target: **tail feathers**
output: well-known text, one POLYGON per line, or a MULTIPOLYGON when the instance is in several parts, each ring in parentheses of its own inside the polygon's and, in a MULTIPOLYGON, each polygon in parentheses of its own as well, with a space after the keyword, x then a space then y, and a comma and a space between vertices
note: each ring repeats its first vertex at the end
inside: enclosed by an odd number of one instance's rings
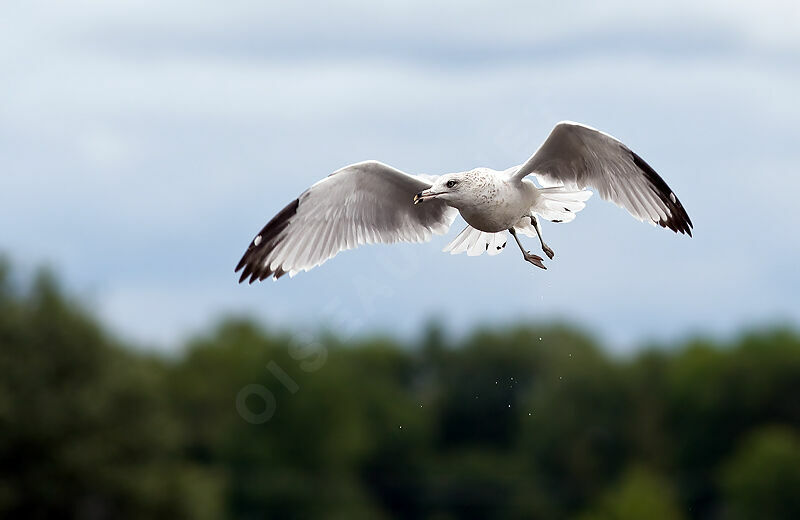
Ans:
POLYGON ((478 256, 486 252, 490 255, 494 255, 498 254, 505 248, 507 237, 505 232, 493 233, 482 232, 468 225, 461 233, 442 250, 454 254, 460 254, 465 252, 470 256, 478 256))
POLYGON ((583 209, 587 200, 592 196, 592 192, 587 190, 575 191, 565 191, 563 187, 548 188, 540 189, 540 197, 536 205, 531 209, 546 219, 555 222, 570 222, 576 217, 576 213, 583 209))

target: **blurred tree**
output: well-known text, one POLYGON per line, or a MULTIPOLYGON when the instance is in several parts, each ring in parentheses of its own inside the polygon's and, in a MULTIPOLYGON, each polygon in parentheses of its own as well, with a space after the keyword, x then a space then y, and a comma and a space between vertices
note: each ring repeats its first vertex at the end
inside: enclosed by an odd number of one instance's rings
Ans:
POLYGON ((443 458, 431 460, 426 470, 429 484, 429 498, 427 512, 441 518, 481 519, 500 518, 520 518, 517 512, 524 499, 525 490, 522 486, 526 479, 519 462, 512 457, 491 450, 471 449, 465 449, 451 453, 443 458))
POLYGON ((433 323, 416 344, 403 344, 378 336, 344 342, 331 333, 314 336, 272 333, 248 321, 229 319, 190 341, 178 356, 157 356, 117 342, 79 305, 65 297, 51 276, 42 272, 29 289, 14 279, 7 262, 0 261, 0 517, 132 518, 521 518, 581 518, 585 519, 798 517, 796 493, 800 463, 800 335, 784 328, 757 331, 725 344, 701 339, 624 358, 609 357, 588 335, 568 325, 526 326, 480 331, 454 342, 433 323))
POLYGON ((107 337, 87 314, 72 302, 65 300, 51 275, 41 272, 29 294, 23 296, 10 289, 7 269, 0 272, 0 397, 0 514, 5 517, 32 518, 56 517, 127 518, 152 517, 214 517, 218 515, 218 483, 213 476, 185 463, 179 456, 179 427, 166 412, 161 393, 161 363, 147 356, 125 351, 107 337))
POLYGON ((606 493, 585 513, 579 516, 579 520, 680 520, 684 518, 676 501, 669 481, 646 469, 640 467, 636 467, 625 472, 622 478, 615 487, 606 493))
POLYGON ((680 493, 699 517, 710 517, 718 514, 719 499, 715 470, 736 446, 739 438, 759 425, 772 422, 781 422, 800 428, 800 380, 800 337, 786 330, 776 329, 772 331, 747 334, 727 348, 706 340, 692 341, 687 348, 672 357, 668 374, 668 385, 664 396, 668 414, 667 423, 674 446, 674 459, 680 471, 680 493))
POLYGON ((784 519, 793 519, 800 518, 800 435, 785 426, 769 426, 758 430, 745 438, 733 456, 723 467, 721 474, 721 481, 726 518, 737 519, 765 518, 784 519))
POLYGON ((608 480, 616 478, 628 459, 631 449, 627 425, 630 419, 633 399, 626 382, 626 374, 622 367, 613 363, 602 354, 592 341, 562 329, 555 334, 541 336, 544 340, 528 345, 528 348, 543 350, 544 362, 537 372, 539 376, 520 407, 531 414, 524 422, 519 440, 520 454, 527 462, 531 471, 539 476, 539 482, 551 504, 550 515, 561 517, 576 511, 595 495, 605 489, 608 480))
POLYGON ((513 449, 517 439, 521 417, 517 409, 532 388, 550 387, 555 373, 564 373, 569 361, 569 353, 580 354, 595 348, 588 337, 563 326, 516 328, 504 332, 478 331, 457 348, 450 350, 439 376, 441 389, 440 448, 450 449, 474 443, 487 445, 502 449, 513 449))
POLYGON ((669 372, 671 355, 662 350, 648 350, 640 353, 631 362, 625 375, 631 406, 627 414, 627 438, 631 444, 630 448, 635 454, 635 458, 650 468, 666 473, 672 473, 676 468, 674 457, 675 449, 674 440, 671 434, 669 412, 665 397, 669 391, 669 372))

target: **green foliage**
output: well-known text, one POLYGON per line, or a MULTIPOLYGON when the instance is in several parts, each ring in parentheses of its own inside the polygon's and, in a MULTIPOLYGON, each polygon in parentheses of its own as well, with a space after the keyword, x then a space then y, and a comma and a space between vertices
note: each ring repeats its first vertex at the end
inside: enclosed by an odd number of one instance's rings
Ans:
MULTIPOLYGON (((63 298, 51 275, 41 272, 28 294, 16 297, 9 289, 3 289, 0 316, 0 458, 3 462, 0 477, 0 511, 4 517, 89 516, 116 517, 169 516, 214 517, 219 505, 220 484, 211 473, 205 473, 181 456, 180 424, 173 419, 163 398, 163 370, 160 362, 124 349, 107 337, 81 307, 63 298)), ((5 273, 0 288, 10 284, 5 273)))
POLYGON ((699 339, 671 349, 645 351, 631 359, 609 358, 590 336, 564 324, 478 331, 455 343, 433 324, 417 345, 399 344, 385 338, 365 338, 345 344, 331 334, 312 340, 268 332, 247 321, 228 320, 210 333, 188 342, 181 356, 165 358, 132 349, 113 338, 83 307, 66 297, 50 275, 42 273, 27 290, 13 280, 8 263, 0 263, 0 517, 133 518, 548 518, 614 519, 799 517, 797 498, 800 461, 800 335, 781 328, 751 333, 725 345, 699 339))
POLYGON ((580 516, 578 520, 639 520, 643 519, 654 520, 680 520, 685 518, 678 506, 669 481, 643 468, 633 468, 624 474, 617 486, 602 496, 592 511, 580 516))
POLYGON ((668 372, 668 385, 665 397, 666 423, 672 430, 674 461, 682 473, 681 491, 698 515, 709 516, 718 513, 719 504, 716 474, 719 464, 735 449, 740 438, 759 425, 777 423, 796 428, 800 425, 800 359, 800 338, 794 333, 780 329, 766 332, 747 334, 730 346, 718 345, 705 341, 694 342, 672 359, 668 372))
POLYGON ((766 518, 800 518, 800 436, 797 431, 781 426, 767 427, 758 430, 745 438, 729 462, 724 465, 721 475, 724 498, 730 518, 735 519, 766 518))

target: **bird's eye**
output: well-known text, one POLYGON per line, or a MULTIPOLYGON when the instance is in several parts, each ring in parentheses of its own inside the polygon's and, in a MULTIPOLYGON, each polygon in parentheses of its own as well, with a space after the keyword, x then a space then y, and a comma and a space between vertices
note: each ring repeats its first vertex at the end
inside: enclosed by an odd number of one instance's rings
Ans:
POLYGON ((458 181, 452 180, 451 180, 446 183, 447 188, 452 188, 456 186, 457 182, 458 181))

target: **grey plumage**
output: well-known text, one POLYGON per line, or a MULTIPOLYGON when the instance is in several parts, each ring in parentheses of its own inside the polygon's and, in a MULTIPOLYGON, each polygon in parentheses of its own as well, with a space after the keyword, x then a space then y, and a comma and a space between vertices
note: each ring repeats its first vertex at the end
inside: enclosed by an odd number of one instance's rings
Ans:
POLYGON ((640 157, 617 139, 598 130, 577 123, 563 122, 556 125, 549 136, 533 156, 517 170, 513 177, 521 178, 533 173, 543 186, 562 186, 575 189, 594 188, 603 199, 609 200, 629 211, 637 219, 691 235, 693 225, 683 206, 663 179, 640 157))

